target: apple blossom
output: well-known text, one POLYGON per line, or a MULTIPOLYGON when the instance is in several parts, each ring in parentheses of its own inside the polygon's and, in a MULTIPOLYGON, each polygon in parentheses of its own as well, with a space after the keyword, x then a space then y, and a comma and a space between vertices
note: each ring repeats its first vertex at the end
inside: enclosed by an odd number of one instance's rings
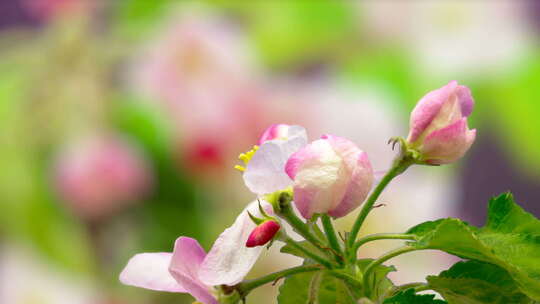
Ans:
POLYGON ((473 110, 474 102, 469 89, 467 87, 460 85, 455 81, 452 81, 446 85, 425 95, 418 103, 411 114, 410 123, 410 131, 407 140, 410 148, 418 151, 421 155, 421 160, 429 164, 445 164, 453 162, 463 156, 475 140, 476 130, 469 130, 467 123, 467 118, 473 110))
POLYGON ((257 194, 267 194, 284 189, 291 185, 292 181, 285 171, 285 165, 289 157, 299 149, 307 144, 307 136, 306 131, 302 126, 277 124, 270 126, 263 134, 259 141, 261 147, 256 147, 255 151, 247 152, 248 159, 243 159, 246 165, 243 176, 246 186, 253 192, 257 194))
MULTIPOLYGON (((196 240, 186 237, 180 237, 176 241, 173 253, 144 253, 135 255, 128 263, 120 275, 120 281, 125 284, 155 290, 172 292, 189 293, 199 301, 205 304, 217 304, 216 291, 213 286, 237 284, 245 277, 258 258, 262 251, 263 247, 250 248, 238 245, 246 243, 251 232, 257 227, 249 217, 249 213, 260 217, 259 202, 255 201, 250 204, 237 218, 231 227, 225 230, 217 239, 207 255, 196 240)), ((268 202, 262 201, 261 205, 266 213, 272 213, 272 207, 268 202)))
POLYGON ((287 161, 285 170, 289 177, 293 180, 294 200, 296 206, 304 218, 311 218, 314 213, 327 213, 335 218, 345 216, 363 202, 370 190, 373 182, 373 171, 366 153, 361 150, 353 143, 345 138, 329 135, 324 135, 321 139, 314 141, 293 154, 287 161))

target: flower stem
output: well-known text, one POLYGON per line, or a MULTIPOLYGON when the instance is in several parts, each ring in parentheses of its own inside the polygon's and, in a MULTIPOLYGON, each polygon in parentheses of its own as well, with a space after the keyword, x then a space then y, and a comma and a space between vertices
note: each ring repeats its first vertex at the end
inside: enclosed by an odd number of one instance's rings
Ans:
POLYGON ((364 288, 369 285, 368 284, 369 276, 372 271, 378 266, 388 260, 399 255, 410 252, 418 250, 422 250, 413 247, 407 246, 403 246, 386 253, 377 259, 371 262, 365 269, 363 273, 363 284, 364 288))
POLYGON ((316 254, 305 248, 289 237, 283 234, 281 238, 282 240, 292 247, 300 251, 308 257, 324 266, 329 269, 333 268, 332 264, 327 260, 325 258, 321 257, 316 254))
POLYGON ((402 154, 395 160, 393 166, 386 174, 375 188, 369 197, 364 204, 351 230, 349 237, 347 241, 347 247, 350 251, 348 252, 351 259, 355 259, 356 257, 357 249, 354 245, 356 241, 357 236, 367 216, 372 209, 374 204, 382 192, 392 179, 404 172, 408 167, 414 163, 410 158, 406 157, 402 154))
POLYGON ((328 240, 330 246, 333 250, 336 256, 336 261, 341 264, 343 263, 342 254, 343 252, 340 244, 337 238, 337 236, 334 227, 330 218, 327 214, 322 214, 321 219, 326 236, 328 240))
POLYGON ((379 240, 395 239, 400 240, 415 240, 415 236, 411 234, 404 234, 382 233, 377 233, 379 234, 375 234, 369 235, 359 239, 354 245, 353 247, 355 252, 363 245, 369 242, 379 240))
POLYGON ((389 296, 393 296, 397 294, 402 291, 405 291, 412 288, 418 291, 417 288, 423 288, 427 286, 427 284, 426 283, 418 282, 413 282, 415 283, 410 283, 394 287, 389 293, 389 296))
POLYGON ((318 271, 322 269, 320 265, 306 265, 304 266, 299 266, 287 269, 272 273, 262 277, 242 282, 235 286, 235 288, 239 293, 244 298, 250 291, 263 285, 280 279, 284 277, 290 276, 296 274, 308 272, 318 271))
POLYGON ((292 226, 295 231, 316 247, 324 251, 325 246, 321 242, 314 234, 312 234, 307 224, 298 217, 294 212, 289 202, 280 206, 278 215, 286 221, 292 226))

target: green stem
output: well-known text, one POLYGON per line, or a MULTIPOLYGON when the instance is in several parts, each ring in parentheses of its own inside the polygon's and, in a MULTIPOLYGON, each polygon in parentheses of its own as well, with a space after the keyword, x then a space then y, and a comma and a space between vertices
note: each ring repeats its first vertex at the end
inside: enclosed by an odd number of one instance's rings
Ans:
POLYGON ((332 264, 327 260, 325 258, 321 257, 316 254, 305 248, 289 237, 283 234, 281 238, 282 240, 292 247, 302 252, 303 253, 308 257, 319 263, 329 269, 333 268, 332 264))
POLYGON ((382 192, 389 183, 394 178, 405 171, 409 166, 413 164, 413 161, 408 158, 401 156, 395 160, 393 166, 386 174, 375 188, 369 197, 364 204, 351 230, 349 237, 347 241, 347 248, 350 248, 351 251, 349 252, 350 258, 356 258, 356 250, 354 247, 355 242, 360 229, 364 222, 367 216, 372 209, 374 204, 382 192))
POLYGON ((416 287, 415 288, 415 292, 419 292, 433 289, 429 286, 430 285, 425 284, 424 285, 416 287))
POLYGON ((330 218, 327 214, 323 214, 321 218, 324 230, 330 246, 333 250, 335 255, 336 261, 341 264, 343 263, 342 254, 343 253, 342 248, 337 238, 337 236, 334 227, 330 218))
POLYGON ((352 276, 338 270, 330 270, 332 271, 328 271, 328 273, 336 278, 340 279, 345 282, 349 285, 357 289, 361 288, 361 282, 352 276))
POLYGON ((418 250, 422 250, 413 247, 407 246, 403 246, 388 252, 383 255, 377 259, 371 262, 365 269, 363 273, 363 285, 364 287, 368 286, 368 281, 370 273, 378 266, 388 260, 399 255, 410 252, 418 250))
POLYGON ((323 250, 325 247, 317 237, 313 234, 311 232, 308 225, 297 216, 292 209, 290 203, 281 206, 278 215, 286 221, 292 226, 295 231, 316 247, 323 250))
POLYGON ((363 245, 369 242, 379 240, 393 239, 402 240, 415 240, 415 236, 410 234, 404 234, 382 233, 377 233, 379 234, 375 234, 369 235, 359 239, 354 245, 353 247, 355 252, 363 245))
POLYGON ((239 293, 243 298, 252 290, 268 283, 273 282, 282 278, 296 274, 308 272, 318 271, 322 269, 320 265, 308 265, 304 266, 299 266, 295 267, 272 273, 262 277, 242 282, 235 286, 235 288, 239 293))
POLYGON ((426 283, 418 282, 413 282, 415 283, 410 283, 398 286, 395 287, 391 290, 390 295, 391 296, 395 295, 402 291, 405 291, 409 289, 414 288, 416 292, 417 290, 418 292, 417 288, 423 288, 427 286, 427 284, 426 283))

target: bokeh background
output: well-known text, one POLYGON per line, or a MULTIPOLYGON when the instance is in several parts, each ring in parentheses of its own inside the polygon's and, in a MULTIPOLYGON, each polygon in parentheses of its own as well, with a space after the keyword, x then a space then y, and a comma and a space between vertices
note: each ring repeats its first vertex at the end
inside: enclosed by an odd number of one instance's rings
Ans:
MULTIPOLYGON (((400 1, 272 0, 268 1, 26 0, 1 0, 0 5, 0 304, 95 304, 192 303, 190 296, 147 291, 121 285, 116 278, 131 255, 140 252, 171 251, 174 240, 181 235, 196 237, 208 250, 216 237, 254 197, 244 186, 239 172, 233 169, 238 154, 250 149, 266 126, 274 122, 305 125, 312 140, 327 132, 353 139, 369 155, 377 172, 385 172, 394 154, 386 143, 389 137, 408 134, 408 114, 420 97, 454 79, 470 87, 477 104, 469 125, 478 129, 477 141, 463 160, 445 167, 415 167, 397 179, 379 200, 386 205, 375 210, 364 232, 400 232, 422 221, 453 215, 481 226, 489 197, 510 190, 526 209, 540 217, 540 7, 532 1, 400 1)), ((417 281, 452 264, 454 259, 442 254, 414 253, 391 261, 402 271, 391 274, 395 283, 417 281)), ((250 277, 299 263, 294 258, 278 255, 275 247, 261 258, 250 277)), ((267 286, 250 297, 260 303, 271 303, 278 287, 267 286)), ((385 240, 360 252, 364 256, 374 256, 398 244, 385 240)), ((353 215, 338 221, 340 231, 350 226, 353 215)))

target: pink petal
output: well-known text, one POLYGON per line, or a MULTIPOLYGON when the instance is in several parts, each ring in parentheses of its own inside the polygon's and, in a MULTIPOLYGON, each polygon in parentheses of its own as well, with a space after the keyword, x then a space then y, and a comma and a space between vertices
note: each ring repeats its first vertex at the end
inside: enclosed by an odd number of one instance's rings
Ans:
POLYGON ((422 152, 427 162, 433 164, 444 164, 453 162, 463 156, 475 140, 476 130, 468 130, 467 125, 467 118, 463 118, 442 129, 433 132, 427 136, 421 149, 422 152))
POLYGON ((292 182, 285 170, 285 165, 290 155, 302 147, 307 144, 307 137, 305 131, 302 127, 294 126, 289 127, 289 137, 285 140, 273 140, 264 142, 249 162, 243 176, 246 186, 253 192, 259 194, 266 194, 281 190, 289 186, 292 182))
POLYGON ((124 284, 149 289, 161 291, 176 292, 184 293, 186 291, 171 275, 168 270, 172 255, 171 253, 141 253, 143 254, 138 254, 131 258, 126 266, 120 275, 120 281, 124 284))
POLYGON ((465 86, 459 85, 457 88, 456 93, 458 97, 460 104, 461 108, 462 116, 467 117, 471 114, 474 106, 474 100, 473 100, 471 92, 469 88, 465 86))
POLYGON ((305 218, 311 218, 314 213, 326 213, 332 206, 332 195, 331 191, 334 187, 335 181, 341 165, 341 159, 337 156, 328 142, 324 138, 313 142, 303 148, 292 155, 287 164, 287 171, 294 179, 294 202, 301 215, 305 218))
POLYGON ((410 126, 410 132, 408 138, 408 142, 414 142, 424 131, 435 117, 443 105, 454 93, 458 85, 456 81, 451 81, 446 85, 436 90, 427 93, 417 104, 411 113, 410 126))
MULTIPOLYGON (((256 201, 248 205, 237 218, 231 227, 227 228, 218 238, 203 262, 199 271, 199 277, 201 281, 208 285, 233 285, 239 283, 248 273, 258 258, 264 247, 259 247, 249 248, 245 246, 250 234, 256 226, 248 216, 247 210, 255 216, 261 217, 258 206, 258 202, 256 201)), ((272 214, 272 208, 270 204, 264 201, 261 201, 263 207, 268 214, 272 214)))
POLYGON ((209 288, 203 285, 192 280, 191 279, 180 274, 173 273, 175 278, 195 299, 200 302, 206 304, 219 304, 216 298, 210 293, 209 288))
POLYGON ((264 131, 258 143, 260 145, 267 141, 287 137, 289 125, 283 124, 273 124, 264 131))
POLYGON ((199 268, 206 255, 205 251, 200 245, 197 240, 187 237, 179 237, 175 242, 174 250, 169 270, 176 273, 181 274, 194 280, 198 280, 198 274, 199 268))
POLYGON ((201 282, 198 277, 198 273, 200 266, 206 255, 204 250, 195 239, 185 237, 181 237, 176 240, 174 251, 169 268, 169 272, 184 289, 199 301, 206 304, 217 304, 218 302, 210 292, 210 288, 201 282))
POLYGON ((345 216, 360 205, 361 205, 371 190, 374 178, 373 171, 367 155, 365 152, 361 152, 358 156, 356 162, 348 164, 349 168, 353 168, 353 172, 349 182, 349 184, 340 203, 333 209, 328 212, 331 216, 336 218, 345 216))

